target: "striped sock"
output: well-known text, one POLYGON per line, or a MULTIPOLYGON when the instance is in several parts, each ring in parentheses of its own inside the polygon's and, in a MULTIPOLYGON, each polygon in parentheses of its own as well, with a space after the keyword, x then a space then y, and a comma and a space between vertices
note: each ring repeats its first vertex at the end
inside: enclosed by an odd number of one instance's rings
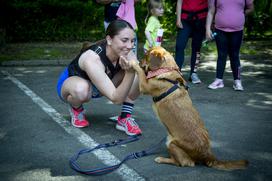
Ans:
POLYGON ((128 114, 131 115, 133 110, 134 104, 126 102, 124 102, 122 106, 121 114, 120 117, 122 118, 126 118, 128 114))

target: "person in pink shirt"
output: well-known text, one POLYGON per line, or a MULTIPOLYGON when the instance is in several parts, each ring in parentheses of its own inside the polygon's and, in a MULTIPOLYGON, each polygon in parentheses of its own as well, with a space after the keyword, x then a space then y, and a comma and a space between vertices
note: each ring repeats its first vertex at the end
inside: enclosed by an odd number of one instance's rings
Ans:
POLYGON ((116 14, 117 18, 123 20, 127 21, 133 28, 135 31, 135 38, 133 51, 136 55, 137 56, 138 43, 137 36, 136 32, 138 28, 137 27, 136 19, 135 14, 135 3, 136 3, 142 0, 122 0, 120 5, 116 14))
POLYGON ((131 25, 134 29, 135 30, 137 29, 137 25, 135 15, 135 7, 134 7, 136 0, 124 0, 126 1, 122 1, 121 5, 120 5, 118 10, 116 14, 118 18, 119 18, 126 21, 131 24, 131 25))
POLYGON ((214 18, 214 25, 217 36, 215 37, 218 55, 216 71, 216 78, 213 83, 211 83, 208 88, 213 89, 224 88, 223 76, 226 64, 227 56, 229 55, 230 62, 234 80, 233 86, 234 90, 243 91, 244 89, 242 85, 241 78, 241 68, 239 54, 243 36, 243 32, 245 20, 245 16, 250 13, 253 12, 254 8, 253 0, 209 0, 209 7, 208 14, 206 22, 206 39, 212 39, 212 34, 211 25, 214 18))

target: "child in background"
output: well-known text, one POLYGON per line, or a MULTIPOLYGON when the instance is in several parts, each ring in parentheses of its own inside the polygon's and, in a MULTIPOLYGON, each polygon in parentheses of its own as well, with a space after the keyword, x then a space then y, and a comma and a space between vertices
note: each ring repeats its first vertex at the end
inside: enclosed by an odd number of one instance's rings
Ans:
POLYGON ((158 17, 161 17, 163 14, 164 13, 163 4, 161 0, 149 0, 148 5, 148 16, 147 14, 148 21, 145 30, 146 41, 144 47, 144 51, 145 53, 151 48, 154 46, 160 46, 161 44, 163 32, 163 30, 161 27, 160 21, 159 21, 158 17))

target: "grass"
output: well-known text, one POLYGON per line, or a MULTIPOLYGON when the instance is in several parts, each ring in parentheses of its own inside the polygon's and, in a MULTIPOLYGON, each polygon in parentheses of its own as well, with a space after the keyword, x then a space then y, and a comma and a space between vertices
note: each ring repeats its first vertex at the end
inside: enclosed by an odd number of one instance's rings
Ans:
POLYGON ((20 43, 8 44, 3 48, 0 51, 1 53, 0 58, 0 62, 4 61, 15 60, 43 60, 64 59, 70 59, 74 57, 79 51, 81 47, 81 43, 77 42, 78 43, 20 43))
MULTIPOLYGON (((0 62, 6 61, 17 60, 48 60, 73 59, 77 54, 80 51, 82 43, 80 42, 71 42, 67 43, 59 42, 55 42, 51 43, 15 43, 7 44, 0 49, 1 54, 0 55, 0 62)), ((241 51, 241 55, 246 55, 262 57, 272 57, 272 41, 245 41, 242 46, 241 51)), ((210 55, 216 55, 216 47, 214 41, 207 46, 208 47, 203 47, 201 51, 203 55, 207 56, 210 55)), ((166 40, 162 43, 164 47, 171 52, 175 52, 175 40, 166 40)), ((185 55, 190 55, 190 42, 189 42, 185 51, 185 55)), ((139 47, 138 50, 141 50, 143 46, 143 43, 139 43, 139 47)), ((139 51, 139 57, 142 58, 143 56, 143 51, 139 51)))

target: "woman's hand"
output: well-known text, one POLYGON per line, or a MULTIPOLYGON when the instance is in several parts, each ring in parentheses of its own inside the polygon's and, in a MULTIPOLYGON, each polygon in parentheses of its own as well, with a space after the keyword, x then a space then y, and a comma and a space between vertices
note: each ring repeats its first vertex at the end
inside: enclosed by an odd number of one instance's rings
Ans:
POLYGON ((133 66, 133 62, 131 62, 135 60, 128 61, 130 60, 127 60, 127 58, 123 56, 120 56, 119 61, 119 63, 122 69, 129 72, 134 72, 133 66))
POLYGON ((212 32, 210 28, 207 28, 206 31, 206 39, 211 40, 212 38, 212 32))
POLYGON ((177 19, 176 24, 177 27, 182 29, 183 28, 182 21, 179 19, 177 19))

